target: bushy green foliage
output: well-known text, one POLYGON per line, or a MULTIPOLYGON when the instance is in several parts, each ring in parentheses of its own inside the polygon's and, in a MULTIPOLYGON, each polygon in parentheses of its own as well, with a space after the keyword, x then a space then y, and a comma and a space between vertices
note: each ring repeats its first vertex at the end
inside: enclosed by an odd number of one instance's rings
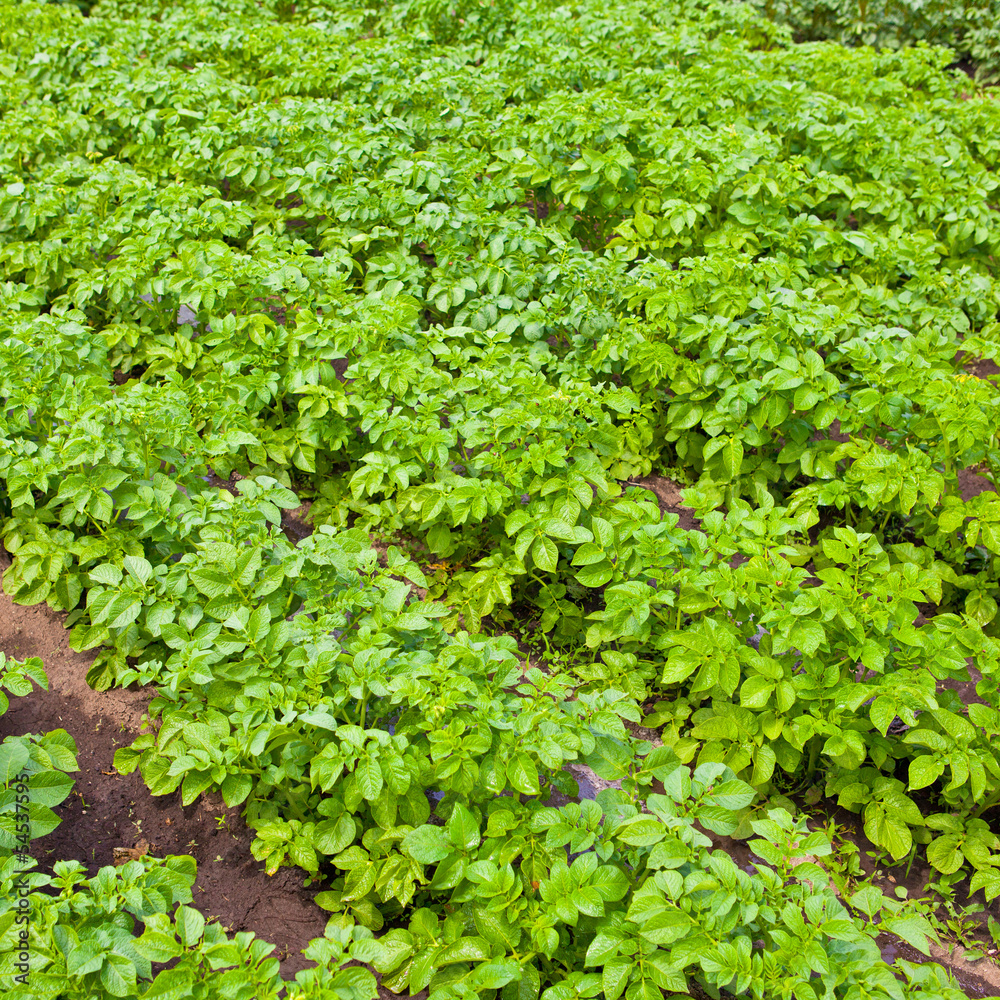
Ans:
MULTIPOLYGON (((375 978, 355 962, 372 964, 390 990, 413 993, 429 986, 435 998, 538 992, 548 982, 547 996, 659 997, 661 989, 684 992, 689 975, 759 997, 800 994, 815 973, 836 996, 863 983, 881 983, 891 996, 960 998, 936 968, 903 964, 905 992, 882 961, 874 936, 888 930, 924 949, 931 926, 867 888, 850 898, 855 917, 827 886, 826 872, 811 859, 831 853, 830 840, 779 808, 751 822, 754 850, 764 859, 751 877, 702 832, 731 833, 755 792, 722 764, 702 764, 692 774, 663 748, 630 763, 607 737, 597 738, 595 764, 603 774, 620 770, 630 798, 654 777, 662 780, 663 794, 647 795, 643 812, 616 793, 552 809, 536 799, 496 798, 474 812, 455 800, 446 824, 372 826, 359 845, 341 851, 332 863, 348 875, 316 899, 333 913, 323 938, 312 941, 304 954, 317 964, 290 982, 281 980, 272 947, 241 931, 232 939, 190 905, 196 869, 191 857, 143 858, 87 876, 80 861, 56 861, 52 876, 37 873, 4 825, 0 853, 0 970, 11 998, 144 997, 329 998, 375 1000, 375 978), (433 906, 409 907, 407 923, 376 937, 387 903, 405 905, 416 896, 433 906)), ((10 761, 23 739, 7 738, 3 761, 21 769, 0 797, 5 812, 28 797, 32 838, 52 831, 59 821, 51 810, 69 794, 76 763, 73 740, 63 732, 47 735, 24 761, 10 761)), ((292 861, 314 871, 317 850, 330 853, 329 836, 316 827, 278 822, 261 827, 261 844, 285 827, 292 861)), ((25 695, 25 674, 46 684, 40 661, 4 663, 7 689, 25 695)), ((383 777, 360 761, 353 772, 367 799, 383 777)), ((325 751, 317 757, 317 771, 326 775, 332 755, 325 751)), ((334 731, 349 738, 357 727, 342 726, 334 731)))
POLYGON ((760 997, 955 996, 939 969, 901 966, 905 985, 879 964, 873 936, 885 929, 923 947, 929 927, 906 908, 863 890, 845 902, 824 886, 825 839, 788 812, 795 792, 824 794, 861 815, 866 834, 893 861, 922 850, 938 872, 970 874, 973 892, 1000 896, 1000 842, 988 822, 1000 800, 1000 646, 996 639, 1000 506, 993 491, 963 499, 960 475, 1000 476, 1000 391, 965 372, 967 357, 1000 355, 997 181, 1000 111, 993 99, 966 99, 944 49, 857 50, 791 43, 791 34, 739 3, 410 2, 368 9, 338 2, 149 4, 102 1, 85 17, 72 5, 0 4, 0 159, 7 182, 0 190, 0 395, 8 593, 67 612, 73 649, 96 649, 92 685, 155 684, 154 729, 117 753, 115 766, 188 803, 210 789, 243 808, 268 871, 293 864, 328 884, 320 899, 334 916, 312 996, 368 983, 329 984, 345 954, 372 964, 394 989, 491 998, 656 997, 690 979, 760 997), (634 481, 665 467, 684 479, 701 527, 683 531, 634 481), (755 875, 713 850, 700 828, 754 840, 755 875), (530 623, 560 657, 527 667, 511 632, 530 623), (281 533, 282 513, 310 498, 316 533, 295 546, 281 533), (578 798, 571 767, 584 765, 615 787, 555 809, 552 794, 578 798), (954 690, 973 662, 980 678, 971 707, 954 690), (658 729, 656 743, 634 736, 636 723, 658 729))
POLYGON ((754 6, 772 21, 791 27, 799 40, 832 40, 847 44, 862 44, 893 49, 920 43, 950 47, 957 58, 970 61, 977 80, 995 84, 1000 78, 1000 5, 994 0, 836 0, 754 0, 754 6))

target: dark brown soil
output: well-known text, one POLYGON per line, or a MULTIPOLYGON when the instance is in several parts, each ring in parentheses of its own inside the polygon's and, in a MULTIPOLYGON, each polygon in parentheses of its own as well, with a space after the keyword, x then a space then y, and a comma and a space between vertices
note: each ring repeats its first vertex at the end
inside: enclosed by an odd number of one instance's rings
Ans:
POLYGON ((239 817, 238 809, 227 809, 220 799, 205 795, 189 807, 181 807, 179 793, 159 798, 151 797, 138 771, 124 778, 113 770, 115 749, 130 744, 142 728, 142 717, 152 692, 114 690, 95 692, 85 684, 85 676, 93 656, 70 651, 63 617, 43 605, 28 608, 14 605, 7 595, 0 593, 0 650, 18 659, 41 656, 50 680, 49 692, 38 690, 24 698, 12 698, 9 712, 0 719, 0 737, 64 728, 77 740, 79 770, 72 796, 57 809, 63 823, 51 834, 32 844, 42 870, 50 870, 54 861, 76 859, 87 865, 90 876, 113 861, 114 847, 132 848, 140 838, 149 841, 151 855, 190 854, 199 864, 193 903, 206 917, 214 917, 231 932, 246 930, 275 945, 285 979, 309 965, 300 953, 312 938, 322 936, 328 915, 311 901, 318 888, 303 889, 303 872, 285 867, 269 878, 249 850, 253 837, 239 817))
POLYGON ((312 534, 313 527, 309 520, 309 514, 312 506, 312 502, 307 502, 294 509, 282 511, 282 530, 290 541, 295 544, 312 534))
POLYGON ((958 476, 959 487, 963 501, 967 501, 984 492, 995 492, 993 484, 987 479, 971 469, 959 471, 958 476))
POLYGON ((847 443, 850 439, 850 435, 843 433, 840 429, 840 423, 839 419, 834 419, 828 427, 822 430, 817 430, 813 435, 812 440, 816 441, 829 440, 839 443, 847 443))
POLYGON ((700 529, 700 520, 696 518, 690 508, 684 506, 681 496, 682 486, 667 477, 655 475, 650 475, 639 479, 629 480, 626 485, 639 486, 653 493, 657 498, 660 507, 661 515, 668 513, 675 513, 679 515, 678 528, 684 530, 700 529))
POLYGON ((966 371, 978 378, 986 380, 994 377, 1000 374, 1000 368, 995 361, 990 359, 978 358, 973 358, 965 366, 966 371))
POLYGON ((970 681, 961 681, 948 678, 936 682, 936 689, 939 693, 944 690, 951 690, 957 692, 963 704, 968 705, 973 703, 990 704, 976 694, 976 688, 983 676, 970 659, 968 662, 970 681))

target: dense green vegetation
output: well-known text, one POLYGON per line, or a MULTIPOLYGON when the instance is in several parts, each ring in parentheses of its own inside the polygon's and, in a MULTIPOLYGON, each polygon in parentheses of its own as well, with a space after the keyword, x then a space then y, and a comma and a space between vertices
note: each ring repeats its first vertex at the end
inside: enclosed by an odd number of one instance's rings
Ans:
POLYGON ((978 79, 995 83, 1000 79, 1000 4, 995 0, 894 0, 754 0, 754 6, 768 18, 792 27, 797 40, 833 39, 846 44, 864 44, 891 48, 922 43, 950 47, 957 60, 978 79))
MULTIPOLYGON (((391 990, 453 997, 654 999, 691 981, 763 999, 961 997, 937 966, 884 965, 874 938, 885 929, 923 948, 932 927, 917 909, 840 876, 826 834, 809 830, 803 804, 825 798, 855 811, 886 862, 910 863, 919 851, 943 878, 988 901, 1000 895, 1000 643, 1000 499, 959 488, 969 469, 994 486, 1000 475, 1000 391, 965 370, 970 358, 1000 357, 999 105, 949 70, 950 50, 802 44, 748 5, 709 2, 582 4, 418 0, 372 8, 336 2, 103 3, 86 8, 29 2, 0 4, 0 379, 6 592, 68 613, 73 649, 96 650, 91 685, 152 684, 154 730, 118 752, 115 766, 188 803, 210 789, 243 808, 268 871, 294 864, 323 884, 329 935, 312 946, 321 968, 283 985, 264 945, 230 944, 188 907, 193 872, 183 859, 137 861, 88 881, 68 862, 34 899, 32 979, 6 996, 302 996, 368 1000, 375 980, 346 961, 370 963, 391 990), (701 525, 687 531, 634 481, 656 471, 683 482, 701 525), (574 762, 615 784, 592 800, 549 806, 551 791, 575 799, 574 762), (752 875, 714 846, 704 831, 752 839, 752 875), (294 546, 279 525, 305 499, 317 531, 294 546), (950 685, 982 676, 970 705, 950 685), (542 653, 529 668, 518 639, 542 653), (151 963, 180 959, 154 979, 151 963)), ((38 771, 39 810, 65 798, 71 740, 4 742, 0 779, 38 771)), ((0 913, 6 976, 16 956, 12 908, 0 913)), ((7 663, 12 692, 23 695, 41 668, 7 663)), ((0 800, 0 833, 13 848, 14 790, 0 800)))

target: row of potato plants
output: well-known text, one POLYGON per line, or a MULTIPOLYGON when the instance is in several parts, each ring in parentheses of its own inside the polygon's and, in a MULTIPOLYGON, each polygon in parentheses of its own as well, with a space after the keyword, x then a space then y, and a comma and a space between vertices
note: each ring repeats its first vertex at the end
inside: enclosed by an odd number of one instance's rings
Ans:
MULTIPOLYGON (((7 738, 0 746, 0 970, 11 998, 198 997, 374 999, 379 993, 369 964, 394 993, 429 991, 434 998, 506 996, 653 998, 686 991, 690 979, 757 997, 850 996, 960 1000, 940 966, 882 962, 877 935, 895 933, 925 951, 931 925, 867 885, 844 902, 817 861, 834 850, 829 838, 779 807, 748 821, 756 863, 748 874, 705 833, 732 834, 756 793, 721 762, 685 768, 670 750, 604 734, 594 725, 580 730, 574 702, 554 702, 549 691, 543 712, 526 707, 497 733, 537 726, 553 754, 538 768, 533 749, 514 750, 500 778, 480 722, 466 741, 470 750, 452 773, 431 732, 400 720, 391 735, 378 725, 385 701, 372 699, 371 728, 339 721, 321 700, 305 698, 306 710, 284 709, 281 726, 258 726, 242 753, 226 714, 209 708, 184 726, 187 762, 172 779, 153 763, 146 778, 154 794, 180 785, 186 802, 215 777, 228 804, 257 795, 284 772, 280 805, 301 820, 262 819, 253 850, 274 870, 286 857, 314 873, 322 856, 343 875, 316 898, 332 912, 324 934, 304 951, 316 966, 282 981, 272 947, 241 931, 232 938, 191 906, 195 867, 190 856, 144 857, 89 877, 80 861, 55 861, 52 875, 40 873, 23 850, 22 811, 33 839, 53 831, 77 769, 74 738, 64 731, 7 738), (620 775, 621 788, 554 809, 539 793, 540 782, 571 790, 557 759, 568 742, 604 776, 620 775), (431 821, 425 787, 443 790, 445 823, 431 821), (208 783, 193 768, 209 763, 208 783)), ((0 683, 16 696, 30 696, 33 682, 48 687, 41 661, 4 660, 0 683)), ((506 644, 461 643, 467 664, 493 661, 501 685, 514 658, 506 644)), ((327 545, 318 566, 353 566, 372 551, 348 544, 327 545)), ((119 752, 122 771, 148 764, 135 748, 119 752)), ((517 691, 528 700, 544 677, 536 670, 517 691)), ((161 728, 157 739, 172 747, 175 714, 161 728)), ((391 589, 396 580, 370 580, 368 590, 391 589)))
POLYGON ((743 5, 680 3, 349 6, 341 3, 161 5, 103 2, 88 10, 34 3, 0 5, 0 162, 13 181, 0 190, 0 340, 7 593, 68 612, 74 649, 96 649, 91 684, 154 684, 153 731, 116 757, 121 771, 139 768, 153 794, 218 792, 254 826, 258 859, 335 880, 320 899, 340 919, 382 935, 368 957, 393 988, 617 997, 679 987, 684 977, 765 996, 938 994, 937 972, 907 970, 913 984, 859 993, 876 924, 838 928, 804 965, 791 958, 837 904, 816 872, 787 882, 803 820, 767 815, 770 798, 814 787, 862 816, 866 835, 894 861, 921 851, 942 874, 968 873, 971 891, 1000 896, 1000 842, 989 825, 1000 799, 997 612, 1000 505, 991 491, 963 500, 959 479, 971 468, 996 484, 1000 393, 964 365, 1000 352, 995 101, 964 100, 945 50, 870 51, 800 44, 743 5), (686 531, 630 482, 667 467, 686 480, 701 526, 686 531), (744 876, 694 833, 693 819, 712 831, 765 837, 759 854, 779 875, 744 876), (528 616, 569 658, 569 670, 526 670, 510 637, 528 616), (579 760, 621 786, 593 805, 545 806, 548 792, 576 793, 565 765, 579 760), (276 527, 306 498, 318 531, 294 547, 276 527), (971 661, 982 678, 971 706, 941 682, 969 682, 971 661), (209 485, 209 474, 242 476, 235 496, 209 485), (630 725, 658 728, 662 746, 632 738, 630 725), (396 542, 377 561, 368 533, 396 542), (699 799, 722 780, 726 801, 699 799))

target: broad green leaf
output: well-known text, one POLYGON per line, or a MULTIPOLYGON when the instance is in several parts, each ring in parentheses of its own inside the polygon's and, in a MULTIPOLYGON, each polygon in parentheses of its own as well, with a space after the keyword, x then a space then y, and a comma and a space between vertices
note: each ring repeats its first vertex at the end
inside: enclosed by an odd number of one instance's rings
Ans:
POLYGON ((453 848, 445 831, 441 827, 425 825, 411 831, 404 836, 402 846, 405 852, 415 860, 424 864, 431 864, 441 861, 449 855, 453 848))
POLYGON ((506 770, 508 783, 514 790, 525 794, 534 795, 539 794, 539 781, 537 768, 533 760, 528 754, 519 752, 513 755, 508 762, 506 770))

